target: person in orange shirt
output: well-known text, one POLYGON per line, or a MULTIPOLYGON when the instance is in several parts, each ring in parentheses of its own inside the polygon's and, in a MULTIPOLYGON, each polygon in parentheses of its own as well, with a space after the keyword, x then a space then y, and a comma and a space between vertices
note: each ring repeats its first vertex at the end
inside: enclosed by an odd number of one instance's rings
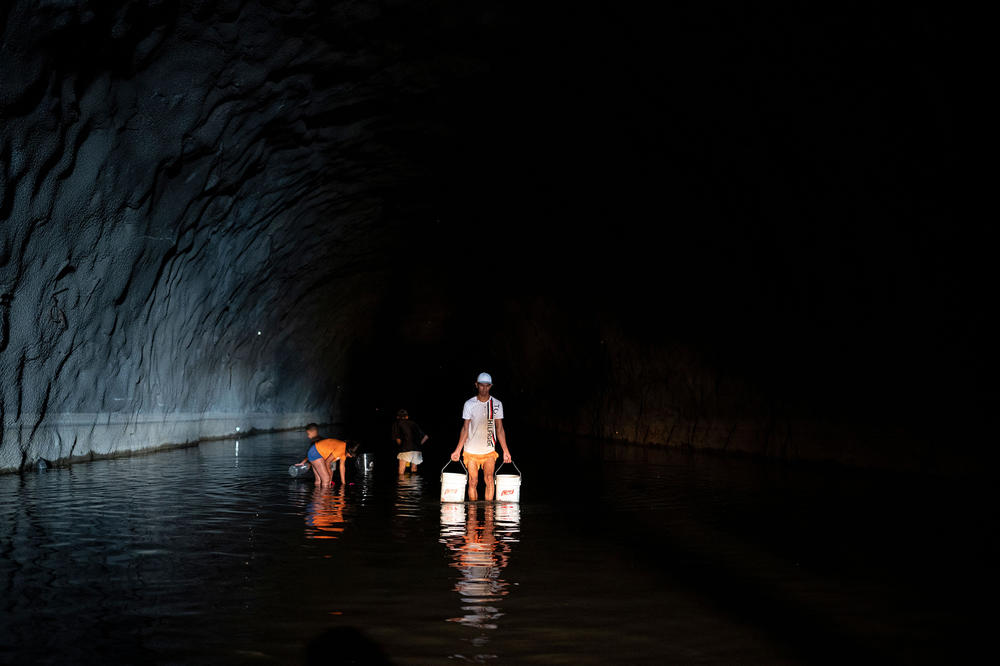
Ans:
POLYGON ((323 488, 332 485, 331 464, 336 460, 340 460, 339 469, 341 484, 346 483, 346 459, 354 456, 358 447, 357 443, 331 438, 319 439, 318 424, 311 423, 306 426, 306 434, 313 443, 308 450, 307 455, 299 464, 304 464, 308 461, 313 470, 315 478, 323 488))

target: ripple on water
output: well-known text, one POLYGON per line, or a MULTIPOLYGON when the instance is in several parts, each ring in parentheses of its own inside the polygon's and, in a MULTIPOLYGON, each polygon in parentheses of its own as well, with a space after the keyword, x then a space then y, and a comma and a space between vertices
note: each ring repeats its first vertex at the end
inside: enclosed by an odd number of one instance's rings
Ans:
POLYGON ((460 598, 462 615, 447 617, 446 621, 481 630, 493 630, 498 627, 497 622, 503 616, 502 603, 509 593, 509 583, 503 578, 503 571, 509 564, 513 544, 517 542, 520 519, 520 506, 512 503, 471 502, 447 502, 441 504, 439 541, 445 546, 451 559, 449 565, 459 572, 453 588, 460 598))
POLYGON ((401 518, 416 518, 423 515, 424 492, 424 480, 419 476, 412 474, 404 474, 397 477, 394 506, 397 516, 401 518))
POLYGON ((914 570, 933 553, 929 526, 921 525, 924 540, 909 538, 899 516, 825 480, 795 482, 760 466, 690 460, 661 466, 608 463, 587 476, 586 488, 535 486, 530 479, 520 503, 440 502, 437 475, 372 475, 329 490, 287 476, 287 466, 303 457, 301 435, 246 439, 236 456, 232 442, 207 443, 201 447, 0 478, 0 653, 25 662, 242 663, 251 658, 289 664, 333 627, 370 639, 401 663, 435 663, 442 660, 559 663, 631 663, 794 663, 814 645, 860 646, 860 653, 886 656, 886 635, 909 636, 932 660, 948 615, 961 609, 886 583, 906 574, 873 567, 872 554, 890 547, 890 535, 923 545, 898 566, 914 570), (862 542, 847 526, 867 521, 888 534, 870 530, 862 542), (884 612, 877 627, 863 622, 877 608, 884 612), (831 565, 853 557, 859 571, 831 565))

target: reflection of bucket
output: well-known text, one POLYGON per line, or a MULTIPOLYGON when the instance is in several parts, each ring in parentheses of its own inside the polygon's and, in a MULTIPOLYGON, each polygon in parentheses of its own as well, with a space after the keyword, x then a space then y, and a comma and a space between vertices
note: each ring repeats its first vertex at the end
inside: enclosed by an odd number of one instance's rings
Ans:
POLYGON ((466 507, 464 503, 456 503, 448 502, 441 505, 441 525, 460 525, 464 526, 466 518, 466 507))
MULTIPOLYGON (((516 466, 511 463, 518 474, 503 474, 497 473, 495 476, 495 499, 499 502, 519 502, 521 479, 520 473, 516 466)), ((497 468, 498 473, 501 468, 497 468)))
POLYGON ((443 472, 448 466, 447 462, 441 473, 441 502, 464 502, 465 498, 465 489, 467 482, 467 470, 463 467, 463 474, 443 472))
POLYGON ((519 504, 514 502, 495 503, 495 518, 498 523, 508 523, 516 525, 520 522, 520 513, 519 504))

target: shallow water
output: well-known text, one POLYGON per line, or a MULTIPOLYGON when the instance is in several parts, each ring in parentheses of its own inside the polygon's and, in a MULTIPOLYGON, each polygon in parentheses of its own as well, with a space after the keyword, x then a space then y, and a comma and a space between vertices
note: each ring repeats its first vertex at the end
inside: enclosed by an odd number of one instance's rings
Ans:
POLYGON ((521 503, 440 503, 437 468, 427 463, 418 475, 397 478, 392 460, 377 458, 373 475, 354 474, 352 486, 327 492, 288 476, 287 468, 304 454, 302 434, 279 434, 56 469, 0 479, 0 661, 27 663, 304 663, 342 661, 409 664, 452 662, 568 664, 609 663, 757 664, 840 663, 874 659, 882 663, 939 663, 960 661, 997 614, 976 605, 996 592, 997 531, 992 488, 853 471, 669 453, 645 462, 601 462, 608 449, 581 449, 581 466, 570 473, 539 455, 518 459, 524 478, 521 503))

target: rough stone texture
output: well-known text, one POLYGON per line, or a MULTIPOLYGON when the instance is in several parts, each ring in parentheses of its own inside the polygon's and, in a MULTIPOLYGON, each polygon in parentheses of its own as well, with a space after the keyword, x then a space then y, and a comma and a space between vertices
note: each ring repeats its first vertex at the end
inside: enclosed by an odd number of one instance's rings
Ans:
POLYGON ((377 119, 363 106, 377 63, 348 39, 341 53, 324 40, 348 36, 370 10, 363 4, 341 7, 341 32, 318 41, 308 22, 315 9, 308 3, 173 3, 151 2, 16 2, 3 12, 0 163, 0 285, 3 325, 0 347, 0 414, 4 423, 0 470, 16 469, 40 457, 57 459, 128 450, 234 432, 235 427, 283 427, 336 418, 337 377, 354 336, 364 334, 363 310, 347 296, 379 268, 372 259, 376 246, 363 229, 381 214, 354 156, 372 148, 368 126, 377 119))
POLYGON ((17 470, 39 459, 83 458, 232 433, 349 418, 384 431, 384 418, 404 403, 448 430, 476 372, 490 369, 510 410, 512 437, 523 426, 654 444, 923 469, 976 459, 980 449, 933 441, 976 431, 996 402, 990 301, 986 224, 958 232, 944 178, 952 154, 946 34, 933 10, 909 3, 903 8, 717 7, 703 2, 648 10, 597 2, 546 3, 523 10, 512 3, 153 0, 13 1, 0 7, 0 418, 0 470, 17 470))

